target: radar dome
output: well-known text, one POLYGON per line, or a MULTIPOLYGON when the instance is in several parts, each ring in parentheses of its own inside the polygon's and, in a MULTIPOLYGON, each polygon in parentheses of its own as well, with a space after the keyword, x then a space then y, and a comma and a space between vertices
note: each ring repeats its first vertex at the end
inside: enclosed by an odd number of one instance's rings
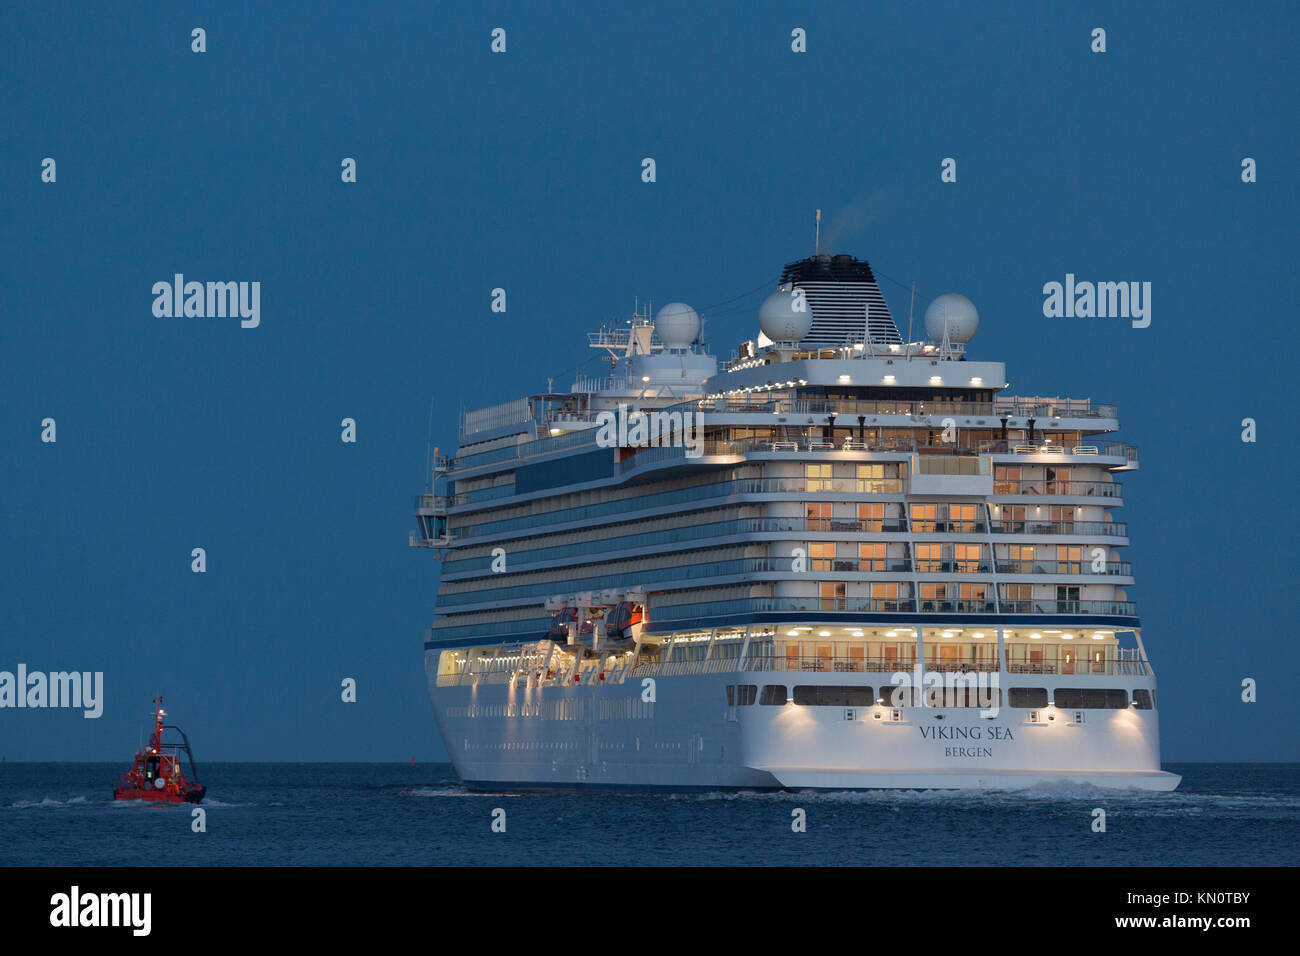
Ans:
POLYGON ((797 343, 807 336, 811 328, 813 315, 805 297, 797 294, 793 289, 781 289, 771 294, 762 304, 759 311, 759 325, 764 336, 777 343, 797 343))
POLYGON ((664 306, 657 312, 654 322, 655 331, 664 347, 670 349, 687 349, 698 339, 701 325, 700 318, 693 308, 683 303, 675 302, 664 306))
POLYGON ((968 343, 980 327, 978 313, 973 303, 963 295, 952 293, 946 293, 935 298, 926 309, 924 316, 924 323, 926 332, 931 341, 937 343, 942 341, 946 330, 949 341, 953 343, 968 343))

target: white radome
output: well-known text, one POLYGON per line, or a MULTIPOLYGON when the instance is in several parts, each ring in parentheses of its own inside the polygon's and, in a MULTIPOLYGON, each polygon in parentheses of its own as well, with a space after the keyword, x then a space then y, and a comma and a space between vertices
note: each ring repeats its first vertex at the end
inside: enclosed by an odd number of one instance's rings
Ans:
POLYGON ((787 290, 783 289, 770 294, 760 307, 759 314, 760 329, 765 336, 774 342, 785 343, 798 343, 810 332, 813 316, 805 298, 796 296, 793 289, 787 290), (803 305, 801 310, 795 310, 796 301, 803 305))
POLYGON ((698 339, 701 325, 700 318, 693 308, 683 303, 673 301, 659 309, 654 320, 655 331, 664 347, 670 349, 687 349, 698 339))
POLYGON ((942 341, 945 333, 945 324, 949 341, 953 343, 965 343, 971 341, 979 326, 978 313, 973 303, 965 296, 955 293, 946 293, 935 298, 926 309, 924 316, 924 322, 926 333, 932 342, 938 343, 942 341))

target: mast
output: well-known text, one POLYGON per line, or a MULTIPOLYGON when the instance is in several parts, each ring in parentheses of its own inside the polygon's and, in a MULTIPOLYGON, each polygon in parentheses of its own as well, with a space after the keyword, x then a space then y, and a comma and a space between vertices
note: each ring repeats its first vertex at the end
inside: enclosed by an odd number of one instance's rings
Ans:
POLYGON ((910 362, 911 352, 911 344, 913 332, 913 317, 915 293, 915 282, 913 282, 911 289, 911 296, 909 304, 909 314, 908 341, 906 347, 907 354, 906 361, 910 362))

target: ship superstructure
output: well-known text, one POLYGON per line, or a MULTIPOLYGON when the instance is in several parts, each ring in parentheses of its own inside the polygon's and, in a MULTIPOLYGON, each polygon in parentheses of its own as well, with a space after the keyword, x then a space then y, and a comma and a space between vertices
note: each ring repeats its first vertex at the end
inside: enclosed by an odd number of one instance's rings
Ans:
POLYGON ((925 310, 923 341, 904 341, 866 261, 817 255, 788 265, 759 313, 760 334, 721 367, 700 343, 700 318, 680 302, 590 335, 589 345, 608 354, 610 375, 464 414, 456 455, 434 462, 431 491, 418 497, 411 544, 436 550, 443 562, 435 619, 424 640, 430 697, 443 740, 460 776, 472 786, 883 787, 1012 787, 1052 780, 1171 790, 1180 778, 1160 771, 1155 681, 1128 589, 1134 584, 1120 477, 1138 467, 1136 447, 1117 441, 1117 408, 1090 400, 1008 396, 1004 365, 966 355, 979 319, 962 295, 940 295, 925 310))

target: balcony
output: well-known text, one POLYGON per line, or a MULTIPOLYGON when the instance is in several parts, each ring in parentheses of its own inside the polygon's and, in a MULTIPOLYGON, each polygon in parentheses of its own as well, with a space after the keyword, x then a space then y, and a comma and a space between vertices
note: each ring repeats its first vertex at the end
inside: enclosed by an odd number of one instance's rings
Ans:
POLYGON ((1028 601, 1001 601, 1002 613, 1049 615, 1095 615, 1129 617, 1136 617, 1136 603, 1125 601, 1079 601, 1039 599, 1028 601))
POLYGON ((426 538, 415 530, 410 530, 408 536, 408 546, 420 548, 441 549, 450 547, 450 538, 446 535, 436 538, 426 538))
POLYGON ((447 495, 422 494, 415 497, 414 512, 416 516, 445 516, 448 504, 447 495))
MULTIPOLYGON (((753 612, 811 612, 898 614, 932 613, 951 614, 995 614, 1000 612, 993 599, 965 600, 942 600, 924 599, 918 602, 908 598, 892 599, 870 598, 825 598, 809 596, 789 598, 770 598, 760 597, 697 605, 651 608, 651 620, 658 621, 668 615, 686 611, 703 616, 715 614, 753 612)), ((1001 602, 1000 614, 1008 615, 1075 615, 1136 617, 1136 605, 1132 602, 1098 601, 1060 601, 1042 599, 1030 601, 1001 602)))
POLYGON ((997 574, 1022 575, 1095 575, 1132 576, 1132 567, 1130 562, 1106 562, 1104 571, 1093 571, 1091 562, 1019 560, 1020 561, 997 561, 997 574))
POLYGON ((976 560, 943 560, 917 559, 916 564, 916 571, 923 574, 944 573, 988 573, 991 569, 990 563, 976 560))
POLYGON ((854 560, 830 559, 812 559, 809 564, 811 571, 824 571, 840 573, 889 573, 908 574, 912 570, 908 560, 891 560, 869 559, 854 560))
POLYGON ((1096 443, 1090 442, 1067 445, 1044 441, 1027 442, 1023 441, 986 440, 979 442, 979 454, 1023 456, 1082 457, 1099 457, 1124 459, 1132 468, 1138 461, 1138 446, 1121 443, 1096 443))
POLYGON ((1095 522, 1020 520, 993 520, 990 533, 997 534, 1063 535, 1127 537, 1127 525, 1123 522, 1095 522))
POLYGON ((1122 497, 1122 485, 1116 482, 1098 481, 1059 481, 1027 480, 1019 481, 995 480, 992 493, 996 496, 1029 495, 1038 496, 1070 496, 1118 498, 1122 497))
POLYGON ((916 402, 885 400, 821 400, 784 398, 755 394, 686 402, 673 408, 677 410, 724 414, 768 413, 777 415, 848 416, 960 416, 974 418, 1035 418, 1045 422, 1051 419, 1118 419, 1117 405, 1070 399, 1001 398, 991 402, 916 402))

